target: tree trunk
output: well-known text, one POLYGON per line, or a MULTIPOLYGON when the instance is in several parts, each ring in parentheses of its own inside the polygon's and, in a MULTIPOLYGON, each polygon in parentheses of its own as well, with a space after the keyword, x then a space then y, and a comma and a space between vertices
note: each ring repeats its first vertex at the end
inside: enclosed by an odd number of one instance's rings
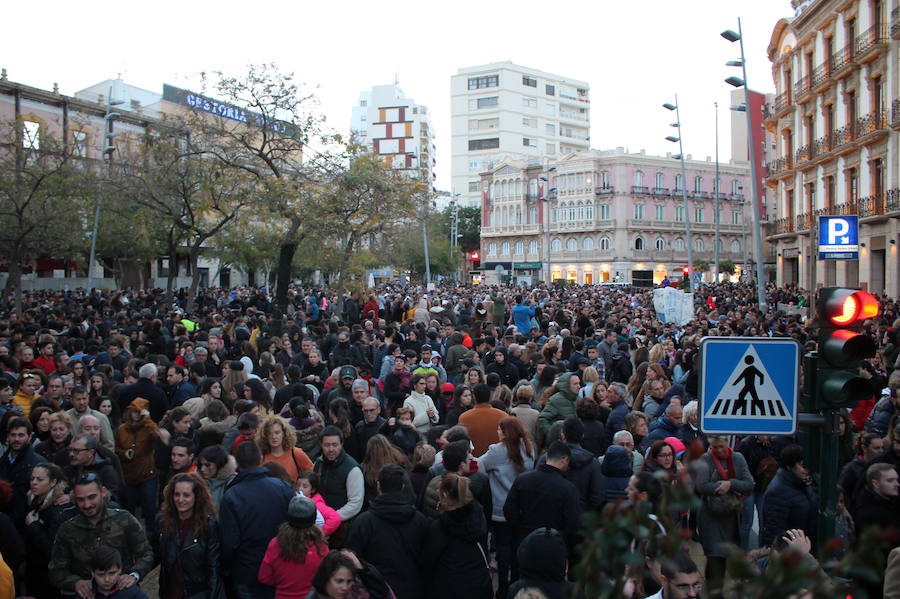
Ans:
POLYGON ((21 259, 17 258, 9 261, 9 266, 7 288, 13 292, 14 296, 14 305, 16 318, 21 320, 22 316, 22 266, 21 259))
POLYGON ((192 312, 195 306, 197 293, 199 285, 200 273, 197 267, 200 250, 200 241, 191 248, 189 256, 191 275, 191 282, 186 309, 187 312, 192 312))
POLYGON ((288 291, 291 280, 291 267, 294 255, 298 246, 298 242, 291 236, 280 244, 277 266, 275 303, 274 301, 271 325, 273 335, 281 335, 283 320, 283 315, 287 313, 288 291))
POLYGON ((351 230, 341 258, 340 267, 338 274, 337 290, 338 296, 336 311, 339 315, 343 313, 343 309, 345 290, 345 274, 347 266, 355 241, 355 235, 351 230))

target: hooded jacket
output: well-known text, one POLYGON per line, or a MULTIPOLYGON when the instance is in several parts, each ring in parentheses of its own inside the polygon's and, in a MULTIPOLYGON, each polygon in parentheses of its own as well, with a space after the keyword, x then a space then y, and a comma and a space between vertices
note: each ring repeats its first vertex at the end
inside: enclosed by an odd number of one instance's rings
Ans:
POLYGON ((398 599, 416 599, 422 596, 422 584, 417 565, 417 559, 429 530, 429 520, 415 509, 411 498, 404 491, 379 494, 372 502, 368 511, 361 514, 354 520, 348 537, 346 546, 364 560, 375 566, 387 580, 398 599))
POLYGON ((510 363, 508 351, 506 348, 501 346, 495 350, 495 354, 500 354, 504 356, 504 362, 501 364, 494 360, 485 368, 486 374, 495 373, 500 377, 501 384, 505 384, 508 388, 513 389, 519 381, 519 371, 517 367, 510 363))
POLYGON ((537 588, 549 599, 570 599, 576 586, 566 580, 567 548, 562 536, 551 529, 537 529, 523 539, 517 550, 519 570, 519 579, 510 586, 506 597, 513 597, 522 589, 537 588))
MULTIPOLYGON (((571 454, 568 470, 563 473, 564 477, 575 485, 579 493, 581 510, 589 510, 598 509, 603 503, 603 493, 601 469, 601 465, 591 453, 578 444, 566 442, 567 446, 570 448, 571 454)), ((540 463, 546 464, 546 456, 542 456, 540 463)))
POLYGON ((630 357, 627 353, 616 350, 611 356, 606 365, 606 373, 607 381, 611 383, 614 382, 627 383, 632 374, 633 370, 630 357))
POLYGON ((154 454, 155 442, 159 435, 157 426, 147 414, 135 423, 132 419, 132 414, 141 412, 149 409, 149 400, 138 398, 130 403, 124 414, 124 421, 118 428, 116 432, 116 454, 121 462, 124 479, 127 485, 138 485, 153 479, 160 474, 155 467, 154 454))
POLYGON ((236 475, 237 464, 235 458, 229 454, 226 464, 218 470, 215 477, 210 479, 205 479, 206 484, 212 496, 217 512, 227 486, 236 475))
POLYGON ((572 392, 569 388, 570 379, 574 375, 571 373, 565 373, 560 375, 555 386, 557 391, 550 398, 547 404, 542 411, 538 418, 538 423, 539 427, 545 436, 548 434, 553 423, 566 420, 568 418, 576 416, 575 403, 577 400, 577 393, 572 392))
POLYGON ((627 497, 626 489, 630 478, 633 474, 633 459, 630 451, 621 446, 613 445, 608 448, 601 466, 601 483, 603 498, 603 503, 614 502, 627 497))
POLYGON ((491 599, 493 595, 492 583, 486 553, 479 541, 487 534, 487 522, 479 505, 475 502, 469 502, 458 509, 441 513, 439 519, 431 523, 419 560, 422 570, 430 574, 426 587, 426 596, 436 599, 454 599, 462 597, 469 599, 491 599))

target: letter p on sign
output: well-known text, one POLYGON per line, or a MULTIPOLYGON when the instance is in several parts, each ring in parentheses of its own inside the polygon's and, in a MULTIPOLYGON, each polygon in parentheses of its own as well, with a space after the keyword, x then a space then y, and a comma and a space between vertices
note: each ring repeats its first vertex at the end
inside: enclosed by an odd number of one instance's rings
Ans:
POLYGON ((841 219, 830 219, 827 223, 827 244, 832 245, 839 245, 849 243, 849 238, 850 226, 847 220, 841 219))

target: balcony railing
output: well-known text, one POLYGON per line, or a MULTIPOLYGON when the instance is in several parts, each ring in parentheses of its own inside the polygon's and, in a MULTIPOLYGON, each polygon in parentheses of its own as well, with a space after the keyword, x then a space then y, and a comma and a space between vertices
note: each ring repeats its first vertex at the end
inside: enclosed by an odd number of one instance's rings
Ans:
POLYGON ((816 140, 813 145, 813 155, 818 156, 822 154, 830 152, 833 148, 833 134, 828 134, 816 140))
POLYGON ((794 95, 797 101, 801 101, 801 97, 805 96, 810 90, 810 80, 808 75, 802 77, 797 80, 794 86, 794 95))
POLYGON ((595 187, 595 195, 608 195, 614 193, 614 187, 610 186, 595 187))
POLYGON ((834 76, 838 76, 844 73, 848 67, 852 66, 853 62, 855 47, 855 43, 850 43, 830 57, 831 67, 831 72, 834 76))
POLYGON ((656 187, 652 188, 652 194, 655 195, 661 196, 665 196, 669 195, 669 189, 667 188, 659 187, 656 187))
POLYGON ((645 186, 637 186, 633 185, 631 189, 632 193, 635 194, 649 194, 649 187, 645 186))
POLYGON ((888 38, 887 34, 887 30, 885 26, 879 24, 871 27, 856 37, 855 44, 855 53, 854 58, 857 59, 863 58, 866 53, 875 48, 886 43, 888 38))
POLYGON ((858 138, 868 134, 884 129, 886 126, 886 112, 883 110, 876 110, 856 120, 856 129, 855 133, 858 138))
POLYGON ((900 211, 900 189, 895 188, 888 191, 886 195, 886 211, 891 212, 900 211))
POLYGON ((795 221, 793 218, 785 217, 784 218, 776 219, 773 224, 774 232, 776 234, 792 233, 795 229, 794 230, 795 221))
POLYGON ((826 61, 816 67, 810 79, 810 84, 811 88, 815 89, 822 85, 831 81, 831 75, 830 64, 826 61))
POLYGON ((860 217, 883 215, 885 213, 886 204, 884 195, 879 194, 858 199, 858 211, 860 217))
POLYGON ((810 161, 815 157, 815 143, 812 143, 799 147, 795 153, 796 161, 798 164, 810 161))
POLYGON ((855 123, 849 123, 833 131, 832 133, 833 149, 838 149, 854 141, 855 137, 855 123))
POLYGON ((773 105, 774 110, 776 114, 779 113, 791 105, 791 95, 789 90, 777 96, 776 95, 773 105))
POLYGON ((785 157, 778 158, 771 162, 771 169, 773 173, 777 173, 788 170, 793 169, 793 156, 783 156, 785 157))

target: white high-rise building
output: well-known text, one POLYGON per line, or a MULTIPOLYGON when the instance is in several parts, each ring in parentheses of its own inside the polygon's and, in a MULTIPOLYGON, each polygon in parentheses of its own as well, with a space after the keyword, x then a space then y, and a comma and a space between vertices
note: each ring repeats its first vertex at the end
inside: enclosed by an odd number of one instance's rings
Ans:
POLYGON ((367 144, 375 154, 383 157, 386 164, 398 170, 408 171, 414 175, 424 172, 428 180, 434 186, 435 150, 433 132, 427 108, 415 103, 413 99, 405 97, 403 91, 396 84, 374 86, 371 90, 360 93, 358 104, 352 108, 351 131, 358 136, 359 142, 367 144))
POLYGON ((452 155, 452 191, 459 195, 463 205, 480 205, 482 188, 480 174, 505 160, 524 160, 541 165, 567 154, 590 149, 590 104, 588 83, 505 62, 498 62, 481 66, 462 68, 451 79, 452 155))

